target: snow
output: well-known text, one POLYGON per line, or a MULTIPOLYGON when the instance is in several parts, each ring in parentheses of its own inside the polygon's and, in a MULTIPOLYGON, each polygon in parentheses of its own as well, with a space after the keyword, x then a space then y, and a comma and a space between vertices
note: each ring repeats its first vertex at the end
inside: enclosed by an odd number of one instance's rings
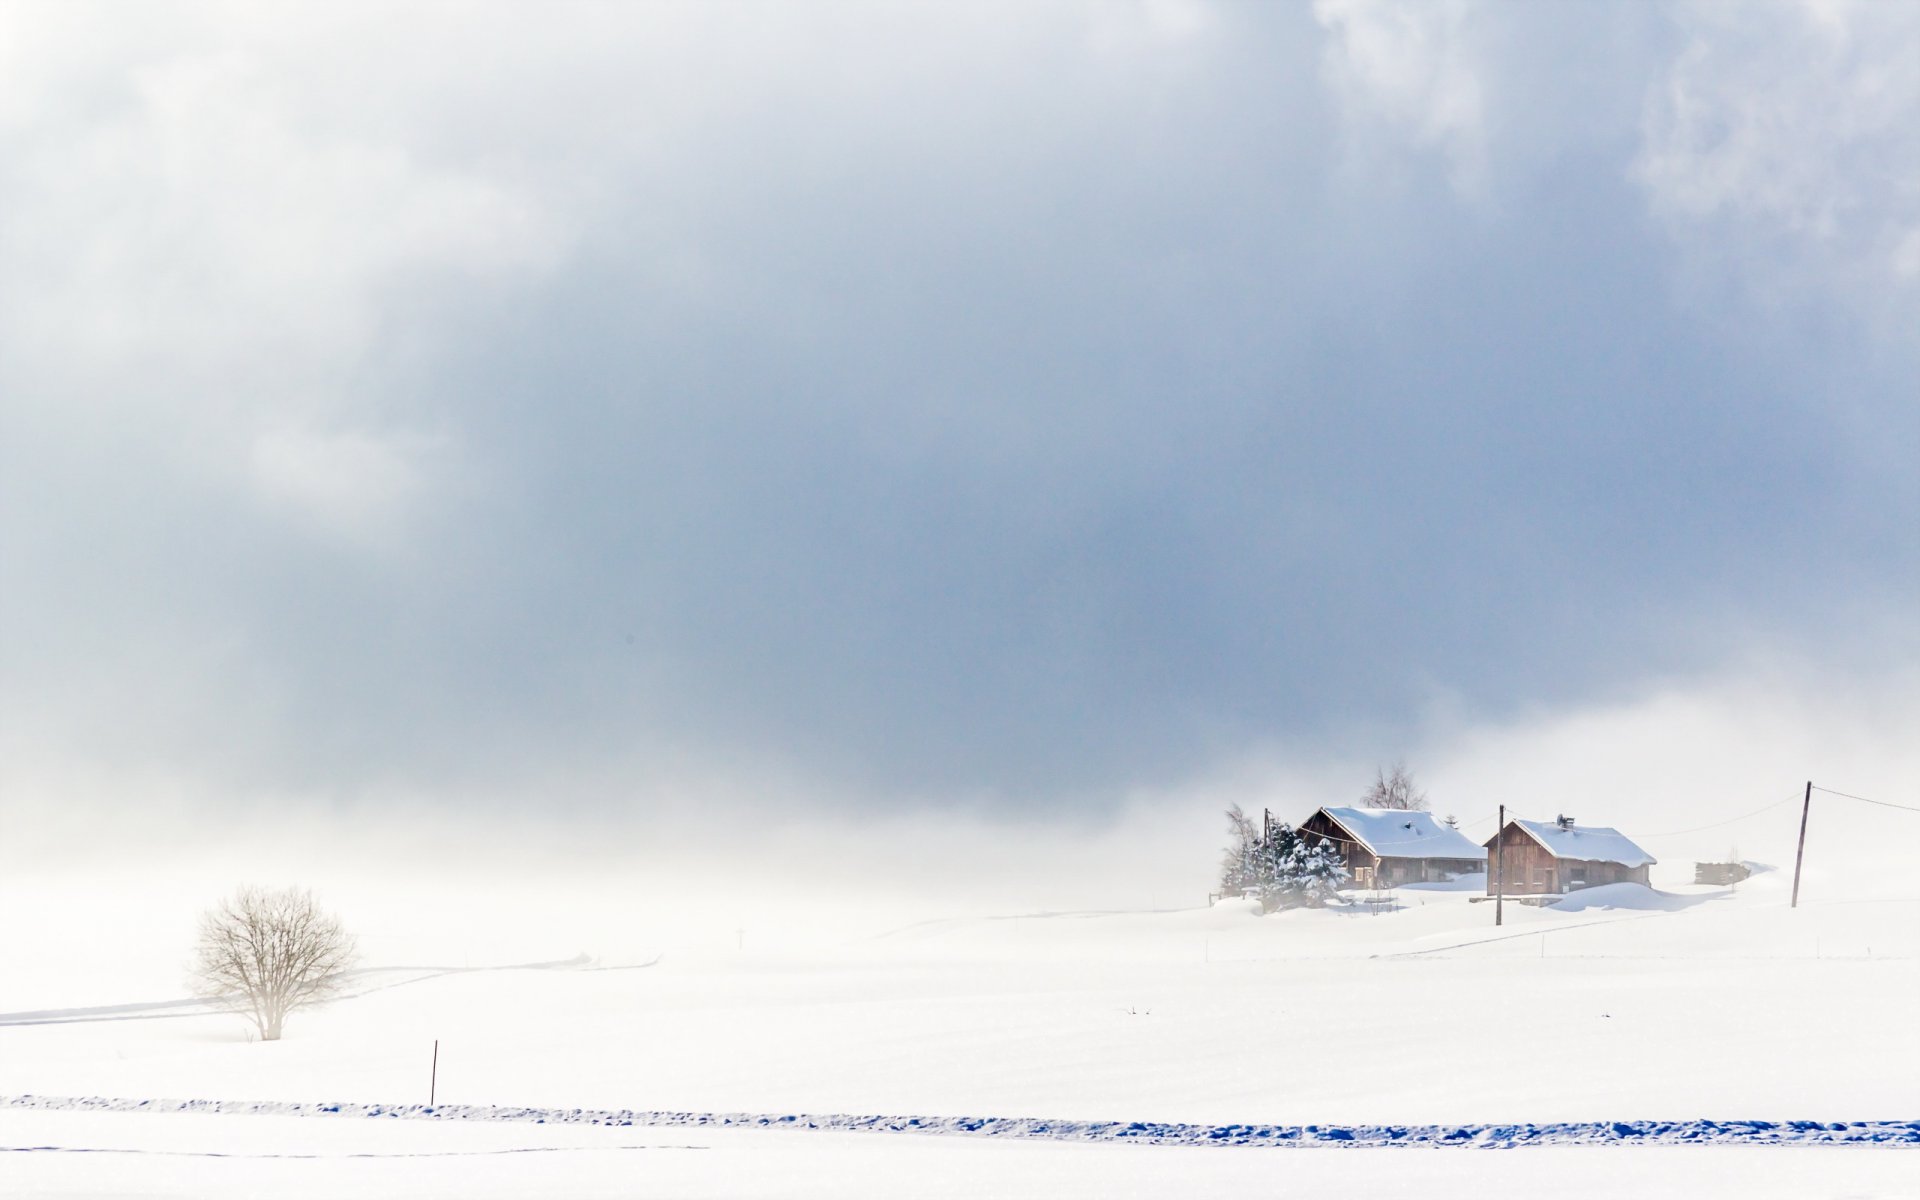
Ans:
POLYGON ((1432 858, 1485 860, 1486 850, 1455 830, 1444 825, 1429 812, 1373 808, 1340 807, 1321 809, 1345 829, 1368 850, 1378 856, 1393 858, 1432 858))
POLYGON ((683 1112, 433 1104, 410 1105, 18 1096, 0 1098, 0 1108, 46 1111, 306 1117, 340 1119, 704 1129, 755 1128, 1199 1147, 1330 1148, 1458 1148, 1505 1149, 1551 1145, 1633 1144, 1920 1145, 1920 1121, 1624 1121, 1483 1125, 1212 1125, 1175 1122, 1089 1121, 1007 1117, 683 1112))
POLYGON ((0 1151, 0 1194, 15 1200, 95 1200, 134 1196, 188 1200, 337 1200, 458 1196, 468 1200, 561 1196, 586 1200, 665 1196, 681 1200, 820 1200, 910 1196, 941 1200, 989 1196, 1116 1200, 1218 1195, 1394 1194, 1448 1200, 1548 1191, 1562 1200, 1599 1200, 1625 1195, 1739 1196, 1742 1200, 1789 1200, 1841 1196, 1854 1200, 1910 1200, 1916 1159, 1898 1150, 1828 1146, 1635 1145, 1536 1148, 1508 1153, 1322 1150, 1278 1155, 1270 1151, 937 1137, 886 1137, 827 1131, 623 1128, 150 1114, 5 1112, 5 1143, 33 1149, 0 1151))
POLYGON ((1709 900, 1711 896, 1684 896, 1658 891, 1640 884, 1628 882, 1595 886, 1577 891, 1554 903, 1551 907, 1562 912, 1580 912, 1597 909, 1655 911, 1676 911, 1709 900))
POLYGON ((1504 926, 1466 892, 1401 888, 1390 911, 1296 910, 1261 917, 1244 900, 1176 911, 1031 913, 922 922, 883 935, 736 950, 734 942, 577 961, 569 935, 527 965, 474 970, 413 955, 371 967, 348 1000, 294 1016, 282 1043, 250 1043, 239 1020, 104 986, 64 1007, 36 997, 33 971, 7 982, 0 1045, 7 1068, 0 1138, 1 1196, 305 1195, 1173 1195, 1270 1187, 1277 1145, 1316 1147, 1287 1157, 1288 1185, 1412 1187, 1443 1200, 1555 1180, 1556 1193, 1909 1196, 1918 1159, 1867 1141, 1912 1142, 1920 1112, 1920 1035, 1908 1012, 1920 984, 1920 900, 1897 895, 1786 902, 1790 879, 1776 871, 1729 889, 1599 887, 1564 909, 1507 908, 1504 926), (1550 1073, 1486 1068, 1495 1040, 1582 1064, 1577 1087, 1550 1073), (426 1112, 428 1061, 439 1040, 438 1106, 426 1112))
POLYGON ((1516 819, 1510 823, 1520 826, 1558 858, 1585 861, 1613 862, 1631 868, 1655 864, 1658 860, 1617 830, 1609 827, 1565 826, 1558 823, 1516 819))

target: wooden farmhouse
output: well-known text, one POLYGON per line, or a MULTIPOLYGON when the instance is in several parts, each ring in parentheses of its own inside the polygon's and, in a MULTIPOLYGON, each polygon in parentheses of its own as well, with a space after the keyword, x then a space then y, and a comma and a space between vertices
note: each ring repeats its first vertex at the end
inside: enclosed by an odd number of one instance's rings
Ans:
POLYGON ((1488 895, 1562 894, 1583 888, 1623 882, 1649 884, 1649 867, 1658 860, 1613 828, 1580 826, 1564 815, 1551 822, 1514 819, 1485 844, 1488 869, 1488 895))
POLYGON ((1447 881, 1458 875, 1479 873, 1487 869, 1484 850, 1428 812, 1395 809, 1322 807, 1297 827, 1297 833, 1310 843, 1330 842, 1343 853, 1347 869, 1355 885, 1387 887, 1403 883, 1447 881))

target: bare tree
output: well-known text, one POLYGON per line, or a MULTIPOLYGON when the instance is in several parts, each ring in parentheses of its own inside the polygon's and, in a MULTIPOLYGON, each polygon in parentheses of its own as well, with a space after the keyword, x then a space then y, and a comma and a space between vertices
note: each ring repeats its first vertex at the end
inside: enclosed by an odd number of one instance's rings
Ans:
POLYGON ((225 1003, 253 1021, 262 1040, 279 1040, 287 1013, 323 1001, 338 992, 340 976, 355 960, 355 943, 336 917, 320 909, 305 889, 245 887, 202 915, 192 968, 192 983, 198 995, 225 1003))
POLYGON ((1418 788, 1403 762, 1396 762, 1390 773, 1384 769, 1377 769, 1375 782, 1369 786, 1362 798, 1361 805, 1365 807, 1424 811, 1429 807, 1426 793, 1418 788))

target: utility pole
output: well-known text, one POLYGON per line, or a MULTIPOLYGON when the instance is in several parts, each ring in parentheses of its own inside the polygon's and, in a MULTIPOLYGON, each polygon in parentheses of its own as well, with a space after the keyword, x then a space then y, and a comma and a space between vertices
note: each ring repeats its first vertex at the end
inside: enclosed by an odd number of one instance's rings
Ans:
POLYGON ((1504 882, 1504 831, 1505 827, 1504 804, 1499 806, 1498 828, 1496 834, 1495 865, 1496 899, 1496 926, 1503 926, 1504 882))
POLYGON ((1800 888, 1802 863, 1804 855, 1804 849, 1810 806, 1812 783, 1808 780, 1803 803, 1803 813, 1800 825, 1791 902, 1790 907, 1797 908, 1798 896, 1800 888))

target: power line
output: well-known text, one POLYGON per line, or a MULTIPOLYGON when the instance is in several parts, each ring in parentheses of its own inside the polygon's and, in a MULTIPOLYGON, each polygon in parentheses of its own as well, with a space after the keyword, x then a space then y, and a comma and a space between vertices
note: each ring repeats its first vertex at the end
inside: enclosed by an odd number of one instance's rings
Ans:
POLYGON ((1913 812, 1920 812, 1920 807, 1877 800, 1839 791, 1817 785, 1812 785, 1812 790, 1877 806, 1913 812))
MULTIPOLYGON (((1403 846, 1416 846, 1428 844, 1435 839, 1431 837, 1388 841, 1384 840, 1370 843, 1354 838, 1313 830, 1304 829, 1298 826, 1290 826, 1296 836, 1358 846, 1376 853, 1379 849, 1403 846)), ((1379 857, 1426 857, 1385 854, 1379 857)))
MULTIPOLYGON (((1382 850, 1394 847, 1430 845, 1437 838, 1445 837, 1442 833, 1419 835, 1413 838, 1369 841, 1303 828, 1304 824, 1298 826, 1279 821, 1272 824, 1287 826, 1299 836, 1324 840, 1330 842, 1359 846, 1380 857, 1451 857, 1444 855, 1433 856, 1381 854, 1382 850)), ((1435 823, 1440 829, 1458 833, 1458 828, 1447 826, 1436 818, 1435 823)), ((1431 813, 1424 810, 1401 810, 1410 815, 1416 813, 1431 817, 1431 813)), ((1323 810, 1316 809, 1314 816, 1323 810)))
MULTIPOLYGON (((1682 836, 1723 827, 1748 820, 1789 804, 1800 797, 1789 796, 1742 815, 1711 823, 1679 830, 1640 834, 1635 836, 1652 839, 1682 836)), ((1356 839, 1321 833, 1308 833, 1311 836, 1334 842, 1361 846, 1377 854, 1384 849, 1397 846, 1417 845, 1430 839, 1420 838, 1382 842, 1371 845, 1356 839)), ((1838 797, 1892 809, 1920 813, 1920 806, 1907 805, 1878 800, 1813 784, 1813 790, 1838 797)), ((1496 814, 1490 814, 1457 825, 1456 831, 1477 826, 1495 818, 1496 814)))
POLYGON ((1799 797, 1790 796, 1752 812, 1722 821, 1681 830, 1638 835, 1647 838, 1659 838, 1677 836, 1713 829, 1743 821, 1788 804, 1799 797))
MULTIPOLYGON (((1639 834, 1634 836, 1652 839, 1679 836, 1714 829, 1741 822, 1790 804, 1801 797, 1789 796, 1750 812, 1724 820, 1679 830, 1639 834)), ((1920 812, 1920 807, 1886 802, 1822 787, 1816 784, 1813 790, 1878 806, 1913 812, 1920 812)), ((1471 825, 1480 823, 1476 821, 1465 824, 1471 825)), ((1480 821, 1489 819, 1483 816, 1480 821)))

